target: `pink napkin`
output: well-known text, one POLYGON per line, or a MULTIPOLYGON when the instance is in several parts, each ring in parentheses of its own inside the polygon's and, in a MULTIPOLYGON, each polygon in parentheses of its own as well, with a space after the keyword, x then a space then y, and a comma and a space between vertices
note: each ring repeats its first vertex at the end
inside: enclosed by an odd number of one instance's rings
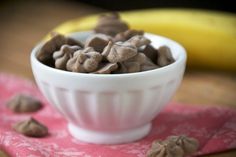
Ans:
POLYGON ((16 157, 79 157, 77 156, 89 157, 145 157, 146 152, 150 147, 153 140, 158 139, 164 139, 170 135, 179 135, 184 134, 198 139, 200 143, 200 149, 195 155, 200 155, 224 151, 236 148, 236 111, 232 109, 217 107, 205 107, 176 104, 173 103, 167 106, 153 121, 153 128, 149 135, 143 139, 132 143, 117 145, 98 145, 85 143, 75 139, 68 133, 65 120, 61 116, 55 109, 51 107, 45 99, 40 93, 34 83, 10 75, 0 74, 0 149, 4 150, 12 156, 16 157), (9 97, 19 92, 33 95, 41 100, 44 104, 44 108, 36 113, 30 114, 15 114, 8 109, 5 104, 9 97), (27 119, 30 115, 39 121, 49 127, 50 135, 44 138, 34 138, 26 137, 14 131, 11 127, 11 125, 21 120, 27 119))

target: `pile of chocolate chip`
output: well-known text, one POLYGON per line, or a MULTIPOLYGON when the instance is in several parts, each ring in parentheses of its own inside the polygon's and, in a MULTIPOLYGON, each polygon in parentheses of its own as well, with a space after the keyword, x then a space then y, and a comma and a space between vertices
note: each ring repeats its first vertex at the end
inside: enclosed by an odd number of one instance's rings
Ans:
POLYGON ((170 50, 167 46, 162 46, 157 49, 152 46, 150 40, 145 37, 143 31, 129 29, 128 25, 120 19, 119 15, 115 13, 109 14, 101 15, 94 30, 94 34, 89 37, 84 43, 75 39, 55 33, 52 34, 52 38, 43 45, 37 54, 37 59, 41 62, 49 66, 59 69, 73 72, 84 73, 107 74, 113 74, 132 73, 156 69, 170 64, 175 61, 170 50))

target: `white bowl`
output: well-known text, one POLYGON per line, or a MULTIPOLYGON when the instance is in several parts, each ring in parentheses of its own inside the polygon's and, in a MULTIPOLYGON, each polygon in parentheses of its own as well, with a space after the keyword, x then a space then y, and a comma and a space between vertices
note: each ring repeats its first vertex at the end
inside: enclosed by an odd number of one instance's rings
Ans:
MULTIPOLYGON (((51 104, 55 106, 68 121, 68 128, 70 133, 76 138, 86 142, 100 144, 114 144, 130 142, 140 139, 148 134, 151 128, 151 122, 169 101, 176 91, 181 82, 184 73, 186 61, 186 53, 184 48, 177 43, 169 39, 155 35, 146 33, 145 36, 151 40, 153 46, 157 48, 162 45, 169 46, 176 61, 170 65, 157 69, 144 72, 125 74, 86 74, 63 71, 45 65, 39 62, 36 58, 36 54, 42 44, 42 42, 34 48, 31 55, 31 63, 34 76, 38 86, 43 94, 51 104)), ((84 41, 92 32, 80 32, 71 34, 72 37, 84 41)))

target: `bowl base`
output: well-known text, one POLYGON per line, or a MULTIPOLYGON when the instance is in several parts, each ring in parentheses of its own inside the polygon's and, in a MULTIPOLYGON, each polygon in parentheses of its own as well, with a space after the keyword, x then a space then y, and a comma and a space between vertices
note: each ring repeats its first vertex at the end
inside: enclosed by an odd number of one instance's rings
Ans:
POLYGON ((144 137, 150 132, 151 128, 151 123, 146 124, 140 127, 132 129, 122 131, 110 132, 102 132, 81 128, 70 123, 69 122, 68 127, 69 131, 73 137, 74 137, 79 140, 90 143, 99 144, 115 144, 126 143, 138 140, 144 137))

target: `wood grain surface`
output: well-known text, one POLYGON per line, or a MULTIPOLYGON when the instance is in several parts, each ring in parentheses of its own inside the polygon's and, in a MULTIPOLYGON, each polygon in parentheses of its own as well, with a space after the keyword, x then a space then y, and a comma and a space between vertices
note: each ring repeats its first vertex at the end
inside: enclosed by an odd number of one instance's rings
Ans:
MULTIPOLYGON (((16 2, 2 6, 0 6, 0 36, 1 34, 0 43, 0 72, 10 73, 33 80, 29 59, 30 52, 34 45, 39 41, 52 29, 59 24, 69 19, 80 17, 86 15, 103 11, 102 9, 89 6, 77 2, 59 1, 55 2, 45 1, 27 1, 27 3, 22 3, 16 2)), ((175 101, 188 104, 211 105, 222 105, 236 108, 236 74, 219 72, 192 70, 187 70, 181 86, 172 101, 175 101)), ((227 152, 209 155, 206 157, 236 157, 236 150, 232 150, 227 152)), ((0 150, 0 156, 4 155, 0 150)))

